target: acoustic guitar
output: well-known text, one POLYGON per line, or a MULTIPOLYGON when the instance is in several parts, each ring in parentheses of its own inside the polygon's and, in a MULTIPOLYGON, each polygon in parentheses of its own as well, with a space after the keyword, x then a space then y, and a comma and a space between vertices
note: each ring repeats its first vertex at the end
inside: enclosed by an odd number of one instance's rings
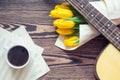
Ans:
POLYGON ((84 16, 89 23, 90 24, 95 28, 104 36, 109 40, 111 44, 110 44, 105 48, 106 49, 102 51, 102 53, 98 58, 96 63, 96 67, 95 69, 97 78, 100 80, 120 80, 120 29, 115 25, 108 19, 96 9, 86 0, 65 0, 69 3, 81 14, 84 16))

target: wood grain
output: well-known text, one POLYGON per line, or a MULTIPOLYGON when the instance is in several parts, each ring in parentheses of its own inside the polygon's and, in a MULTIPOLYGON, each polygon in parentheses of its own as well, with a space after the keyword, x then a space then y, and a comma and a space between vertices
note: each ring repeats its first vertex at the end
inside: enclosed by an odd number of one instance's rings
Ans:
POLYGON ((49 73, 38 79, 39 80, 95 80, 94 73, 94 63, 96 59, 96 57, 108 43, 108 42, 103 36, 99 36, 81 47, 74 51, 65 51, 60 49, 55 46, 54 45, 55 42, 57 38, 58 34, 56 34, 55 29, 52 25, 52 23, 53 19, 48 16, 51 9, 53 9, 54 5, 63 2, 63 0, 0 0, 0 27, 2 27, 10 31, 17 29, 20 25, 21 25, 25 26, 30 35, 36 44, 44 48, 45 49, 43 55, 43 56, 45 59, 51 70, 49 73))

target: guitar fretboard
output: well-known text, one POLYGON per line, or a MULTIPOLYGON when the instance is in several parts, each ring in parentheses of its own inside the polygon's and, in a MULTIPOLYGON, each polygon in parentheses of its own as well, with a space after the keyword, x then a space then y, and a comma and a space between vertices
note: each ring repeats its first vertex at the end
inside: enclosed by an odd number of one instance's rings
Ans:
POLYGON ((81 14, 87 19, 85 20, 89 20, 87 21, 100 32, 113 44, 120 52, 120 29, 115 25, 108 19, 96 9, 86 0, 65 0, 68 2, 81 14))

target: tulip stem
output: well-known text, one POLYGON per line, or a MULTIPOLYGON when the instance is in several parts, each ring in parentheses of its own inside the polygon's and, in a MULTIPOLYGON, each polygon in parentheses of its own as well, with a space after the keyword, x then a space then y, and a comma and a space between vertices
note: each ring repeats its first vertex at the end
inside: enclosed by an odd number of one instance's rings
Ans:
POLYGON ((63 18, 66 20, 73 21, 79 23, 80 21, 81 20, 77 17, 74 17, 70 18, 63 18))
POLYGON ((75 43, 79 43, 80 41, 78 38, 75 42, 75 43))
POLYGON ((76 17, 68 18, 62 18, 65 20, 73 21, 80 24, 87 24, 86 19, 85 21, 84 17, 78 16, 74 16, 76 17))

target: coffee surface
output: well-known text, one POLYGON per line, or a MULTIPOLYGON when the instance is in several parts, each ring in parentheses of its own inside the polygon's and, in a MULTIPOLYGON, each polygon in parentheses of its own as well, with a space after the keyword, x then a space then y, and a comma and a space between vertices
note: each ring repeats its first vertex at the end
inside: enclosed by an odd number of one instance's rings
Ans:
POLYGON ((25 64, 28 60, 29 56, 29 54, 26 48, 25 48, 21 46, 16 46, 12 48, 11 48, 8 53, 8 59, 11 64, 15 66, 21 66, 25 64))

